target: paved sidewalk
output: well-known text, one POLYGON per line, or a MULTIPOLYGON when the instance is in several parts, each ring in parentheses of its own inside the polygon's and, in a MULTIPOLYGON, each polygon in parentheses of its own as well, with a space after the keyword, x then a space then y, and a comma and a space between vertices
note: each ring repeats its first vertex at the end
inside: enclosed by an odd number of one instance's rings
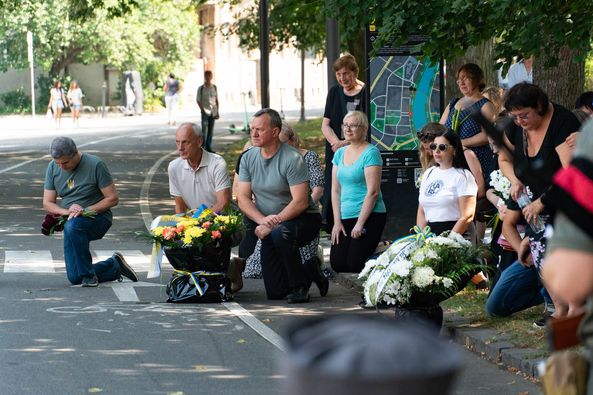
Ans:
MULTIPOLYGON (((518 371, 534 378, 538 378, 537 366, 542 361, 541 350, 519 348, 510 342, 509 337, 500 336, 492 329, 472 327, 469 321, 457 316, 444 312, 444 321, 441 333, 461 345, 503 368, 513 371, 518 371)), ((329 238, 321 238, 320 243, 324 251, 324 265, 332 274, 332 280, 361 294, 363 290, 362 281, 357 278, 358 274, 337 273, 333 271, 329 265, 329 252, 331 244, 329 238)), ((385 309, 380 312, 391 311, 394 309, 385 309)))

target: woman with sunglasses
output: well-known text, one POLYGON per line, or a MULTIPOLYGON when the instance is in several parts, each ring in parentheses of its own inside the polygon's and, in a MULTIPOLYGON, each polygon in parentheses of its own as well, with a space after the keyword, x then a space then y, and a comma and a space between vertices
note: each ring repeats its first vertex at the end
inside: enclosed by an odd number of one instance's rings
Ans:
POLYGON ((436 165, 426 171, 420 186, 418 211, 416 224, 421 228, 429 225, 434 233, 438 234, 449 230, 463 235, 466 239, 475 243, 475 227, 473 223, 474 214, 476 207, 476 196, 478 187, 466 161, 459 135, 451 130, 446 130, 441 136, 437 136, 430 146, 436 165))
POLYGON ((332 244, 330 254, 330 262, 333 269, 337 272, 358 273, 364 268, 365 261, 373 254, 380 240, 386 221, 386 208, 383 201, 380 187, 382 166, 383 162, 379 150, 367 142, 368 120, 364 112, 354 111, 347 114, 343 120, 342 130, 348 145, 337 150, 333 159, 332 180, 331 189, 334 223, 331 234, 332 244))
MULTIPOLYGON (((507 209, 507 215, 511 211, 522 213, 527 223, 536 223, 541 220, 546 224, 549 220, 545 194, 552 184, 552 178, 556 171, 569 164, 573 150, 567 141, 574 139, 573 133, 578 131, 579 123, 575 116, 567 109, 557 104, 550 102, 546 93, 537 86, 529 83, 521 83, 514 86, 508 91, 505 101, 505 107, 514 122, 507 128, 504 138, 505 146, 509 149, 499 151, 499 163, 501 171, 511 182, 511 197, 516 202, 523 193, 529 195, 531 202, 522 208, 515 204, 510 204, 507 209)), ((542 287, 539 271, 543 263, 543 255, 546 245, 543 231, 537 232, 531 227, 527 227, 523 240, 517 240, 514 247, 518 252, 519 259, 503 271, 487 302, 487 310, 489 314, 497 316, 506 316, 544 302, 543 294, 547 296, 542 287)), ((550 295, 555 305, 554 318, 564 317, 568 310, 568 306, 555 299, 554 295, 550 295)))

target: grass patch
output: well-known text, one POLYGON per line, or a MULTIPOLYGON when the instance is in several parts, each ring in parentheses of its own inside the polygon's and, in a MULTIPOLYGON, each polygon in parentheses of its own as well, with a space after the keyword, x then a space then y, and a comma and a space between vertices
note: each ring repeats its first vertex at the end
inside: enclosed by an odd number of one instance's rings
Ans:
MULTIPOLYGON (((318 153, 321 159, 321 163, 324 164, 325 152, 325 140, 321 131, 322 118, 316 118, 302 122, 290 123, 290 124, 298 135, 301 141, 301 148, 314 151, 318 153)), ((249 137, 246 134, 245 137, 240 140, 235 142, 228 146, 222 154, 232 175, 234 174, 237 160, 243 149, 243 148, 249 137)))
POLYGON ((518 348, 529 348, 541 351, 542 356, 547 354, 547 348, 545 340, 545 330, 534 328, 533 322, 541 318, 543 311, 543 305, 533 307, 522 312, 516 313, 509 317, 489 317, 486 312, 485 308, 488 291, 484 290, 476 290, 471 284, 463 290, 453 297, 440 304, 446 312, 462 318, 466 319, 471 327, 480 328, 492 329, 496 331, 496 335, 491 341, 493 342, 503 340, 511 342, 518 348))
MULTIPOLYGON (((546 331, 533 328, 533 322, 541 318, 544 306, 539 306, 514 314, 510 317, 498 318, 489 317, 486 313, 485 308, 488 291, 477 290, 470 284, 461 292, 441 304, 446 312, 466 319, 471 327, 493 329, 497 333, 490 341, 508 341, 520 348, 530 348, 538 351, 543 356, 548 354, 544 337, 546 331)), ((290 123, 301 139, 301 147, 308 150, 312 150, 318 153, 323 165, 325 154, 325 140, 321 132, 321 117, 302 122, 290 123)), ((246 134, 244 138, 228 146, 223 155, 230 169, 234 173, 235 166, 238 158, 248 137, 246 134)))

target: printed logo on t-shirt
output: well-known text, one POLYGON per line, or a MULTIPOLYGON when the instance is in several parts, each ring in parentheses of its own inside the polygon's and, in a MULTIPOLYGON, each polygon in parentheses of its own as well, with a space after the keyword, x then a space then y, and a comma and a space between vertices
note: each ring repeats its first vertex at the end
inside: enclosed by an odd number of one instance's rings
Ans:
POLYGON ((436 195, 443 188, 444 184, 445 183, 441 180, 435 180, 428 185, 425 190, 425 196, 429 196, 428 197, 436 195))

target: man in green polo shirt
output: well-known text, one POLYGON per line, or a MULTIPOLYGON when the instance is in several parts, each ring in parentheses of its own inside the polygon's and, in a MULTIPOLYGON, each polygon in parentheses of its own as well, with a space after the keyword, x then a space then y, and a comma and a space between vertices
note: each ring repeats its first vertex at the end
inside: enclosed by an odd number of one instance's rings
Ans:
POLYGON ((121 253, 116 252, 106 260, 93 264, 90 249, 90 241, 101 239, 112 225, 111 208, 118 204, 118 194, 111 175, 104 162, 99 157, 80 152, 70 137, 57 137, 51 143, 50 154, 53 159, 48 166, 44 183, 43 206, 48 214, 67 215, 68 219, 64 225, 64 256, 68 280, 73 284, 80 284, 84 287, 97 287, 99 282, 112 281, 124 276, 135 282, 139 280, 137 275, 127 263, 121 253), (92 212, 97 214, 92 218, 83 214, 92 212))

